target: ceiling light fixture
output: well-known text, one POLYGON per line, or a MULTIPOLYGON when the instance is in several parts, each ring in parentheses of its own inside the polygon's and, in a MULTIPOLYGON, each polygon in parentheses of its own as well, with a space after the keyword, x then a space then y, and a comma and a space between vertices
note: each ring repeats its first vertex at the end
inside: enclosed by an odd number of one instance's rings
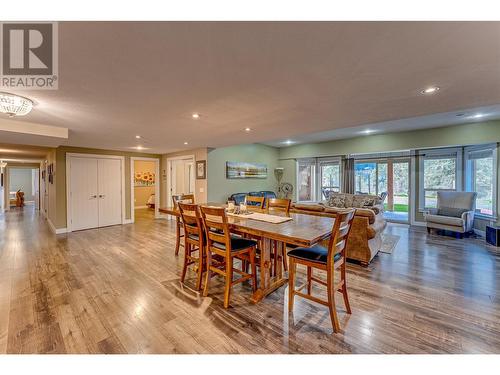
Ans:
POLYGON ((436 86, 433 86, 426 88, 420 92, 425 95, 430 95, 435 93, 440 90, 440 87, 436 86))
POLYGON ((367 134, 367 135, 372 133, 376 131, 369 129, 365 129, 367 130, 363 130, 362 133, 367 134))
POLYGON ((290 145, 296 142, 293 141, 291 140, 287 140, 282 143, 289 145, 290 145))
POLYGON ((143 138, 139 135, 136 135, 135 137, 136 139, 140 139, 143 138))
POLYGON ((250 132, 251 130, 252 129, 248 127, 244 129, 246 132, 250 132))
POLYGON ((188 142, 184 142, 184 145, 188 145, 188 142))
POLYGON ((143 150, 146 149, 142 146, 137 146, 133 148, 135 148, 135 149, 139 150, 143 150))
POLYGON ((199 113, 193 113, 192 116, 193 119, 199 119, 201 117, 199 113))
POLYGON ((31 111, 33 107, 33 101, 27 98, 20 96, 4 92, 0 92, 0 112, 6 114, 10 117, 21 116, 27 115, 31 111))

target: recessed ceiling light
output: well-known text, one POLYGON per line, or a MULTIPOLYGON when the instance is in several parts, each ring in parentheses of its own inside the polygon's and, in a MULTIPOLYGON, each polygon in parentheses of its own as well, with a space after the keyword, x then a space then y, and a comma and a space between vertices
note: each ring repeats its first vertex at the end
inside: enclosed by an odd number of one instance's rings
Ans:
POLYGON ((425 95, 430 95, 435 93, 441 89, 437 86, 432 86, 427 88, 426 88, 420 92, 425 95))
POLYGON ((289 145, 295 143, 295 142, 291 140, 287 140, 282 143, 289 145))
POLYGON ((188 145, 188 142, 184 142, 184 145, 188 145))
POLYGON ((193 113, 192 116, 193 119, 199 119, 201 117, 199 113, 193 113))
POLYGON ((137 146, 133 148, 135 148, 135 149, 139 150, 143 150, 145 148, 142 146, 137 146))
POLYGON ((143 138, 139 135, 136 135, 135 137, 136 139, 140 139, 143 138))
POLYGON ((246 132, 250 132, 251 130, 252 129, 248 127, 244 129, 246 132))
POLYGON ((370 134, 376 131, 369 129, 365 129, 367 130, 363 130, 362 133, 365 134, 370 134))

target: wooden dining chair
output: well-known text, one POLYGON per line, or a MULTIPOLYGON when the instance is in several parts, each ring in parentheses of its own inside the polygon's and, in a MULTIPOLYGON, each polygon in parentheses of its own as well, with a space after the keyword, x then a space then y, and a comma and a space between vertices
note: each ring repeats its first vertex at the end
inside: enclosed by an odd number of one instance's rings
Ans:
POLYGON ((246 205, 251 207, 253 208, 264 209, 265 198, 260 196, 253 196, 247 195, 245 198, 246 205))
POLYGON ((354 216, 355 209, 350 209, 337 214, 332 230, 332 233, 329 241, 328 248, 318 245, 308 248, 299 247, 288 252, 290 264, 289 269, 289 300, 288 302, 289 312, 293 312, 294 299, 295 295, 302 297, 323 305, 328 306, 330 312, 330 316, 334 332, 340 331, 340 326, 336 310, 335 299, 335 292, 338 291, 342 293, 347 313, 351 314, 351 310, 348 297, 346 279, 345 249, 354 216), (297 263, 307 267, 307 282, 296 289, 295 288, 295 280, 297 263), (314 281, 327 287, 328 301, 324 300, 312 295, 312 282, 314 281), (313 269, 318 269, 326 272, 326 282, 313 276, 313 269), (334 275, 340 267, 340 281, 335 285, 334 275), (300 291, 307 286, 307 294, 300 291))
POLYGON ((231 235, 226 215, 225 208, 202 206, 200 208, 205 231, 206 240, 207 269, 204 290, 204 296, 208 296, 209 287, 213 272, 225 277, 224 308, 228 308, 232 286, 245 280, 252 279, 252 286, 254 293, 257 288, 257 281, 255 255, 257 241, 231 235), (251 274, 233 267, 233 261, 235 258, 247 263, 248 261, 251 266, 251 274), (219 262, 212 264, 213 255, 223 257, 225 261, 225 267, 221 267, 219 262), (233 281, 233 272, 242 276, 233 281))
POLYGON ((283 212, 287 215, 289 215, 289 213, 291 205, 291 201, 290 199, 268 198, 265 205, 266 207, 266 212, 269 213, 273 211, 276 211, 283 212))
POLYGON ((194 264, 197 273, 196 290, 201 290, 202 280, 202 276, 204 271, 205 259, 205 242, 203 224, 198 205, 178 202, 178 206, 184 231, 184 250, 185 248, 184 262, 181 277, 181 282, 184 283, 187 270, 187 267, 194 264))
MULTIPOLYGON (((176 211, 178 208, 178 204, 179 202, 195 204, 194 198, 194 194, 183 194, 181 195, 173 195, 172 198, 173 203, 173 207, 176 211)), ((178 255, 181 243, 181 239, 184 235, 181 230, 182 228, 182 224, 180 216, 176 216, 176 236, 175 255, 178 255)))
MULTIPOLYGON (((268 198, 265 203, 266 213, 271 214, 274 212, 283 212, 288 216, 290 211, 291 203, 291 199, 268 198)), ((273 243, 273 272, 275 275, 277 271, 277 262, 282 260, 284 270, 288 272, 288 263, 286 257, 286 251, 282 254, 278 254, 277 244, 275 240, 273 243)), ((286 247, 283 249, 286 250, 286 247)))

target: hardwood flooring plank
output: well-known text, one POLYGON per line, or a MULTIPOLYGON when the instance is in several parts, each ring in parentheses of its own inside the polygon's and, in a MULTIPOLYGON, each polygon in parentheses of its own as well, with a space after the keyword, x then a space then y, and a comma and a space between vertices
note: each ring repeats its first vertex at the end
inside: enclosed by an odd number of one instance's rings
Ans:
MULTIPOLYGON (((188 270, 186 285, 179 284, 183 256, 174 257, 175 233, 174 222, 154 219, 150 210, 136 210, 136 223, 59 235, 52 234, 43 218, 28 207, 0 215, 0 353, 357 353, 500 353, 500 252, 480 238, 458 239, 425 233, 425 228, 389 225, 386 232, 401 237, 392 254, 379 254, 367 268, 349 262, 347 281, 353 315, 345 314, 342 298, 338 298, 338 311, 342 331, 333 335, 327 308, 297 297, 293 314, 288 315, 288 292, 286 284, 256 305, 250 302, 251 284, 244 283, 234 287, 230 309, 223 309, 223 280, 217 277, 212 282, 209 296, 204 298, 193 289, 196 275, 188 270)), ((325 298, 325 290, 320 286, 313 286, 313 292, 325 298)), ((305 277, 305 270, 299 268, 297 276, 301 282, 305 277)))

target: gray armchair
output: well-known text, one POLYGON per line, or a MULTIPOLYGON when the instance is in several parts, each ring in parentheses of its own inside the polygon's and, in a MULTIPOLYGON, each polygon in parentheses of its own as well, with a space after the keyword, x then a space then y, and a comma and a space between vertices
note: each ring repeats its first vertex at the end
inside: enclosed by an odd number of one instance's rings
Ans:
POLYGON ((424 216, 427 226, 428 233, 431 228, 454 231, 462 234, 467 233, 473 230, 474 213, 477 194, 476 192, 465 192, 443 191, 437 191, 437 208, 429 210, 424 216))

